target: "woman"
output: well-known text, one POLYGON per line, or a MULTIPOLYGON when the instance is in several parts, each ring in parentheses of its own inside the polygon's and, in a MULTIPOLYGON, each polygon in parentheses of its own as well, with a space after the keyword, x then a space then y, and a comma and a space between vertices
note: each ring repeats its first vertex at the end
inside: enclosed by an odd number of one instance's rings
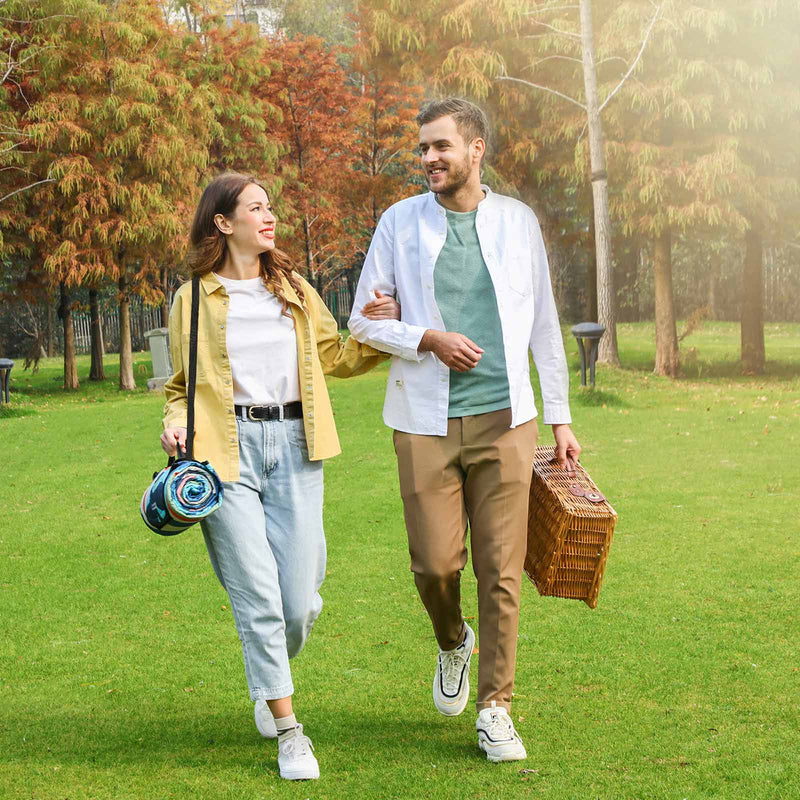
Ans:
MULTIPOLYGON (((346 377, 368 371, 386 356, 349 338, 344 344, 332 316, 310 284, 293 272, 288 257, 275 247, 275 220, 265 188, 254 178, 232 173, 216 177, 203 192, 191 229, 191 268, 200 278, 194 453, 196 459, 209 461, 225 484, 222 507, 200 523, 214 572, 228 593, 243 651, 246 675, 259 731, 266 738, 278 738, 280 776, 289 779, 318 779, 320 771, 309 739, 293 713, 289 659, 300 652, 323 605, 318 591, 325 575, 326 549, 322 523, 323 477, 321 460, 336 455, 340 450, 323 373, 346 377)), ((167 400, 160 444, 170 456, 185 445, 191 297, 191 282, 177 291, 170 316, 170 343, 175 372, 165 386, 167 400)), ((399 318, 399 306, 389 297, 378 297, 369 310, 374 318, 399 318)))

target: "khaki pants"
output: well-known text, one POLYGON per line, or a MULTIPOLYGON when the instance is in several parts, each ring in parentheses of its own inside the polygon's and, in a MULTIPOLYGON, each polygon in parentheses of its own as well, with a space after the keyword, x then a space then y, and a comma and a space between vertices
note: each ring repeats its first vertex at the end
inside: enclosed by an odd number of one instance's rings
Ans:
POLYGON ((494 702, 510 709, 515 669, 521 575, 526 551, 528 499, 538 428, 534 420, 510 430, 511 410, 504 410, 449 420, 447 437, 393 432, 412 568, 419 594, 431 619, 440 649, 447 650, 457 647, 463 636, 463 618, 460 602, 460 575, 467 561, 466 536, 469 525, 474 573, 478 583, 480 649, 477 703, 478 711, 494 702))

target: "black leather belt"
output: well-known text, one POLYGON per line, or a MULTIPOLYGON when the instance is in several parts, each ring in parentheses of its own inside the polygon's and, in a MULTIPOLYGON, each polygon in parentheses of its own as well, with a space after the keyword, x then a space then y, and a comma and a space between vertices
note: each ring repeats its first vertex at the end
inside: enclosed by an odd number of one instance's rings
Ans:
POLYGON ((285 419, 299 419, 303 417, 302 402, 296 401, 282 405, 273 405, 247 406, 235 405, 235 413, 237 417, 243 420, 262 421, 281 421, 285 419))

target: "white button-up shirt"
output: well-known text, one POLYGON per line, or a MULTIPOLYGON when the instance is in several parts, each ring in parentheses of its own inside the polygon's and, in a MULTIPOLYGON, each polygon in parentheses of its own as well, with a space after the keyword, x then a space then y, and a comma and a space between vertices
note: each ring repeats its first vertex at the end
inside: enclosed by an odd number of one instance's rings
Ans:
MULTIPOLYGON (((349 324, 350 331, 357 340, 393 355, 386 392, 383 416, 386 425, 397 430, 416 434, 447 435, 450 369, 431 352, 418 353, 419 342, 427 329, 444 331, 442 318, 434 296, 434 268, 447 236, 446 211, 430 192, 398 202, 384 212, 373 237, 360 278, 349 324), (401 306, 402 320, 369 320, 360 313, 374 289, 396 297, 401 306)), ((530 208, 513 198, 495 194, 484 185, 485 197, 477 207, 476 228, 481 250, 493 284, 500 318, 508 379, 513 428, 537 416, 529 370, 528 349, 532 351, 541 385, 545 424, 571 423, 568 399, 568 373, 562 337, 553 296, 546 253, 538 221, 530 208)))

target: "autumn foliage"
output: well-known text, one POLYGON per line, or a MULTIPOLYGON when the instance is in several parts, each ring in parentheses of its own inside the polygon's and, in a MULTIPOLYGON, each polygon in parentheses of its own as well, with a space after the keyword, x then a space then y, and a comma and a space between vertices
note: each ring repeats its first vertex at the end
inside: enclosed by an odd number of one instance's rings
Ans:
POLYGON ((405 171, 415 132, 408 122, 416 111, 421 91, 386 78, 365 54, 331 48, 321 38, 263 34, 255 25, 226 23, 218 3, 190 9, 192 26, 164 11, 166 4, 148 0, 109 4, 93 0, 48 0, 34 7, 23 0, 6 0, 3 8, 11 22, 0 28, 10 63, 0 94, 0 131, 11 143, 0 151, 0 227, 4 258, 13 260, 15 293, 25 289, 56 297, 64 327, 66 388, 78 386, 70 344, 73 289, 115 286, 121 321, 120 388, 133 388, 128 311, 134 293, 151 303, 165 302, 182 272, 190 214, 205 181, 222 171, 236 170, 257 176, 267 186, 278 214, 281 246, 293 256, 297 269, 322 289, 339 276, 358 269, 378 214, 396 198, 391 191, 409 180, 405 171))

